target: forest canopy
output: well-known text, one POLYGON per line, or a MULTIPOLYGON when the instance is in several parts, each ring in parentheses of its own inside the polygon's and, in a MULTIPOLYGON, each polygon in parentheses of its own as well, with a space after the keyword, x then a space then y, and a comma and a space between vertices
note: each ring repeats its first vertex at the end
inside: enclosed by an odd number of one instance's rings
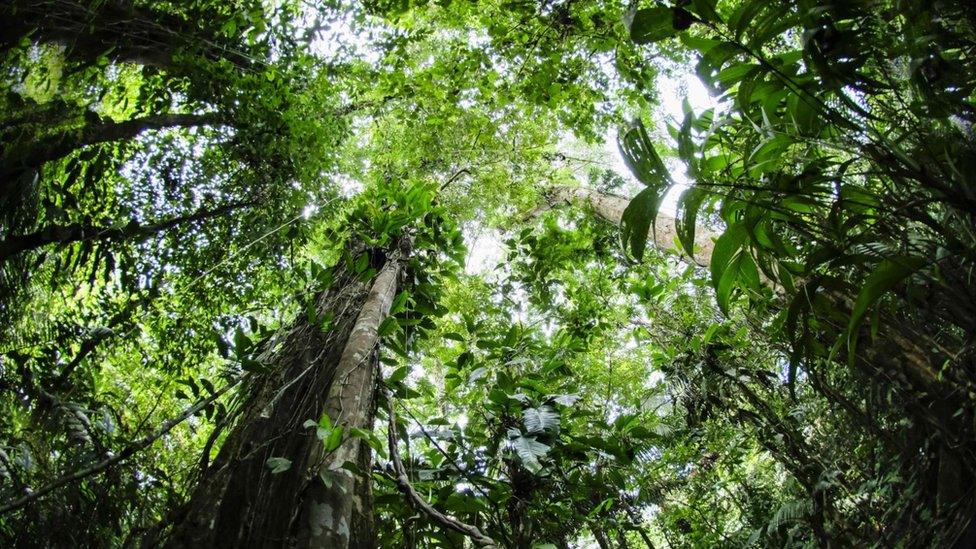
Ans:
POLYGON ((443 547, 447 548, 976 547, 976 12, 962 0, 635 0, 612 2, 588 0, 0 0, 0 545, 15 547, 443 547))

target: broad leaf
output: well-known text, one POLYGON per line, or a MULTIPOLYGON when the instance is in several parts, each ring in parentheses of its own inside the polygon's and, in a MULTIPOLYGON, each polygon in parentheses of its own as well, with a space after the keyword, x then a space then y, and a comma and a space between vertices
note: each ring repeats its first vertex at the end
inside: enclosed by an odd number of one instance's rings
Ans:
POLYGON ((642 191, 632 199, 623 213, 621 221, 621 238, 624 246, 635 259, 641 260, 645 251, 649 234, 655 221, 662 197, 653 189, 649 188, 642 191))
POLYGON ((885 293, 897 284, 910 276, 920 269, 925 263, 924 259, 912 256, 902 256, 882 261, 875 270, 866 280, 853 306, 847 330, 849 339, 854 334, 858 326, 870 307, 885 293))
POLYGON ((534 437, 522 435, 515 430, 509 432, 509 436, 516 435, 512 440, 513 445, 516 452, 526 469, 533 473, 537 473, 543 469, 539 459, 547 454, 550 449, 548 445, 538 442, 534 437))
POLYGON ((535 408, 529 408, 523 411, 523 418, 525 426, 529 433, 539 433, 547 431, 553 431, 557 429, 559 425, 559 414, 551 407, 546 405, 535 408))
POLYGON ((271 457, 266 462, 266 466, 271 470, 271 474, 278 474, 289 470, 292 464, 291 460, 280 457, 271 457))
POLYGON ((629 249, 632 256, 639 260, 643 258, 643 253, 646 247, 648 233, 653 231, 653 226, 663 197, 673 183, 666 167, 655 150, 642 122, 638 120, 628 129, 620 134, 618 141, 619 149, 627 165, 636 178, 647 187, 631 200, 621 219, 622 239, 625 247, 629 249))
POLYGON ((672 9, 664 7, 655 7, 636 10, 630 29, 630 37, 636 44, 647 44, 663 40, 676 34, 673 22, 672 9))
POLYGON ((676 232, 682 247, 689 257, 694 258, 695 236, 698 212, 707 194, 704 190, 697 186, 693 186, 682 193, 679 199, 678 204, 679 210, 676 225, 676 232))
POLYGON ((731 226, 717 239, 712 254, 710 266, 712 284, 716 291, 716 296, 719 306, 724 312, 728 311, 729 300, 735 281, 738 276, 741 260, 741 252, 747 237, 747 233, 743 225, 738 223, 731 226))

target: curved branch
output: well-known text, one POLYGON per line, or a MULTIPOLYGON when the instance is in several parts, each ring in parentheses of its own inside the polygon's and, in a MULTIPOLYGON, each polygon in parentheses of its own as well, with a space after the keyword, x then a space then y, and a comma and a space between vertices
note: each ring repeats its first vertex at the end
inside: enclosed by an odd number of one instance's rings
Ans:
POLYGON ((412 506, 428 515, 437 524, 471 538, 475 545, 482 548, 489 549, 500 547, 496 541, 482 533, 477 527, 461 522, 438 511, 417 492, 410 482, 406 471, 402 463, 397 446, 395 414, 392 395, 387 391, 388 412, 389 418, 388 435, 389 451, 396 478, 396 483, 399 490, 404 493, 408 501, 412 506))

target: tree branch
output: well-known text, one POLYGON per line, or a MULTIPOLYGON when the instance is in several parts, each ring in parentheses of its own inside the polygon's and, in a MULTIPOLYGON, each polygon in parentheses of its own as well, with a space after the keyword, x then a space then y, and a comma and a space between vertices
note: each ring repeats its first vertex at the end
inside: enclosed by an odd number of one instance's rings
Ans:
POLYGON ((148 225, 142 225, 136 222, 132 222, 122 227, 100 227, 77 224, 65 225, 51 225, 32 233, 21 235, 11 235, 0 241, 0 265, 14 255, 40 248, 50 244, 68 244, 76 242, 101 240, 106 241, 124 241, 132 239, 140 241, 183 224, 196 222, 218 217, 241 208, 256 205, 255 201, 232 202, 215 208, 202 209, 190 214, 170 218, 148 225))
POLYGON ((496 541, 482 533, 477 527, 459 521, 440 512, 418 494, 410 482, 406 471, 403 465, 398 451, 396 433, 396 421, 392 395, 387 391, 387 397, 389 417, 388 437, 390 456, 396 478, 396 483, 399 490, 404 493, 408 501, 412 506, 428 515, 437 524, 471 538, 476 546, 488 549, 500 547, 496 541))

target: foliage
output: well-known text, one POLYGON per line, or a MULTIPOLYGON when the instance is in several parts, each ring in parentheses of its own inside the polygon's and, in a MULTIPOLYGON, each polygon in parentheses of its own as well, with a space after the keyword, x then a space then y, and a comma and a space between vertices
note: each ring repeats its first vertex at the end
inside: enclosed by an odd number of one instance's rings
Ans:
MULTIPOLYGON (((369 459, 341 466, 372 484, 378 543, 385 547, 457 547, 486 538, 506 547, 906 546, 946 546, 972 538, 974 439, 976 185, 974 23, 963 2, 692 0, 611 4, 588 0, 528 2, 277 2, 9 1, 0 6, 0 442, 0 538, 10 545, 115 546, 164 541, 235 429, 260 415, 247 407, 257 388, 281 396, 292 384, 272 355, 306 356, 283 343, 290 330, 311 326, 317 363, 353 325, 384 258, 403 257, 406 265, 388 315, 377 324, 379 381, 362 429, 318 411, 295 419, 293 433, 328 456, 359 443, 369 459), (715 107, 700 110, 685 100, 682 120, 664 121, 657 85, 684 66, 714 95, 715 107), (681 188, 673 235, 688 256, 704 234, 717 233, 712 248, 695 252, 705 269, 655 247, 676 189, 681 188), (614 171, 599 148, 609 128, 618 127, 621 157, 634 179, 614 171), (319 302, 330 290, 356 286, 361 298, 319 302), (608 216, 609 192, 633 192, 628 205, 608 216), (587 198, 564 205, 551 198, 581 185, 587 198)), ((281 452, 261 458, 256 483, 310 473, 304 455, 281 452)))

